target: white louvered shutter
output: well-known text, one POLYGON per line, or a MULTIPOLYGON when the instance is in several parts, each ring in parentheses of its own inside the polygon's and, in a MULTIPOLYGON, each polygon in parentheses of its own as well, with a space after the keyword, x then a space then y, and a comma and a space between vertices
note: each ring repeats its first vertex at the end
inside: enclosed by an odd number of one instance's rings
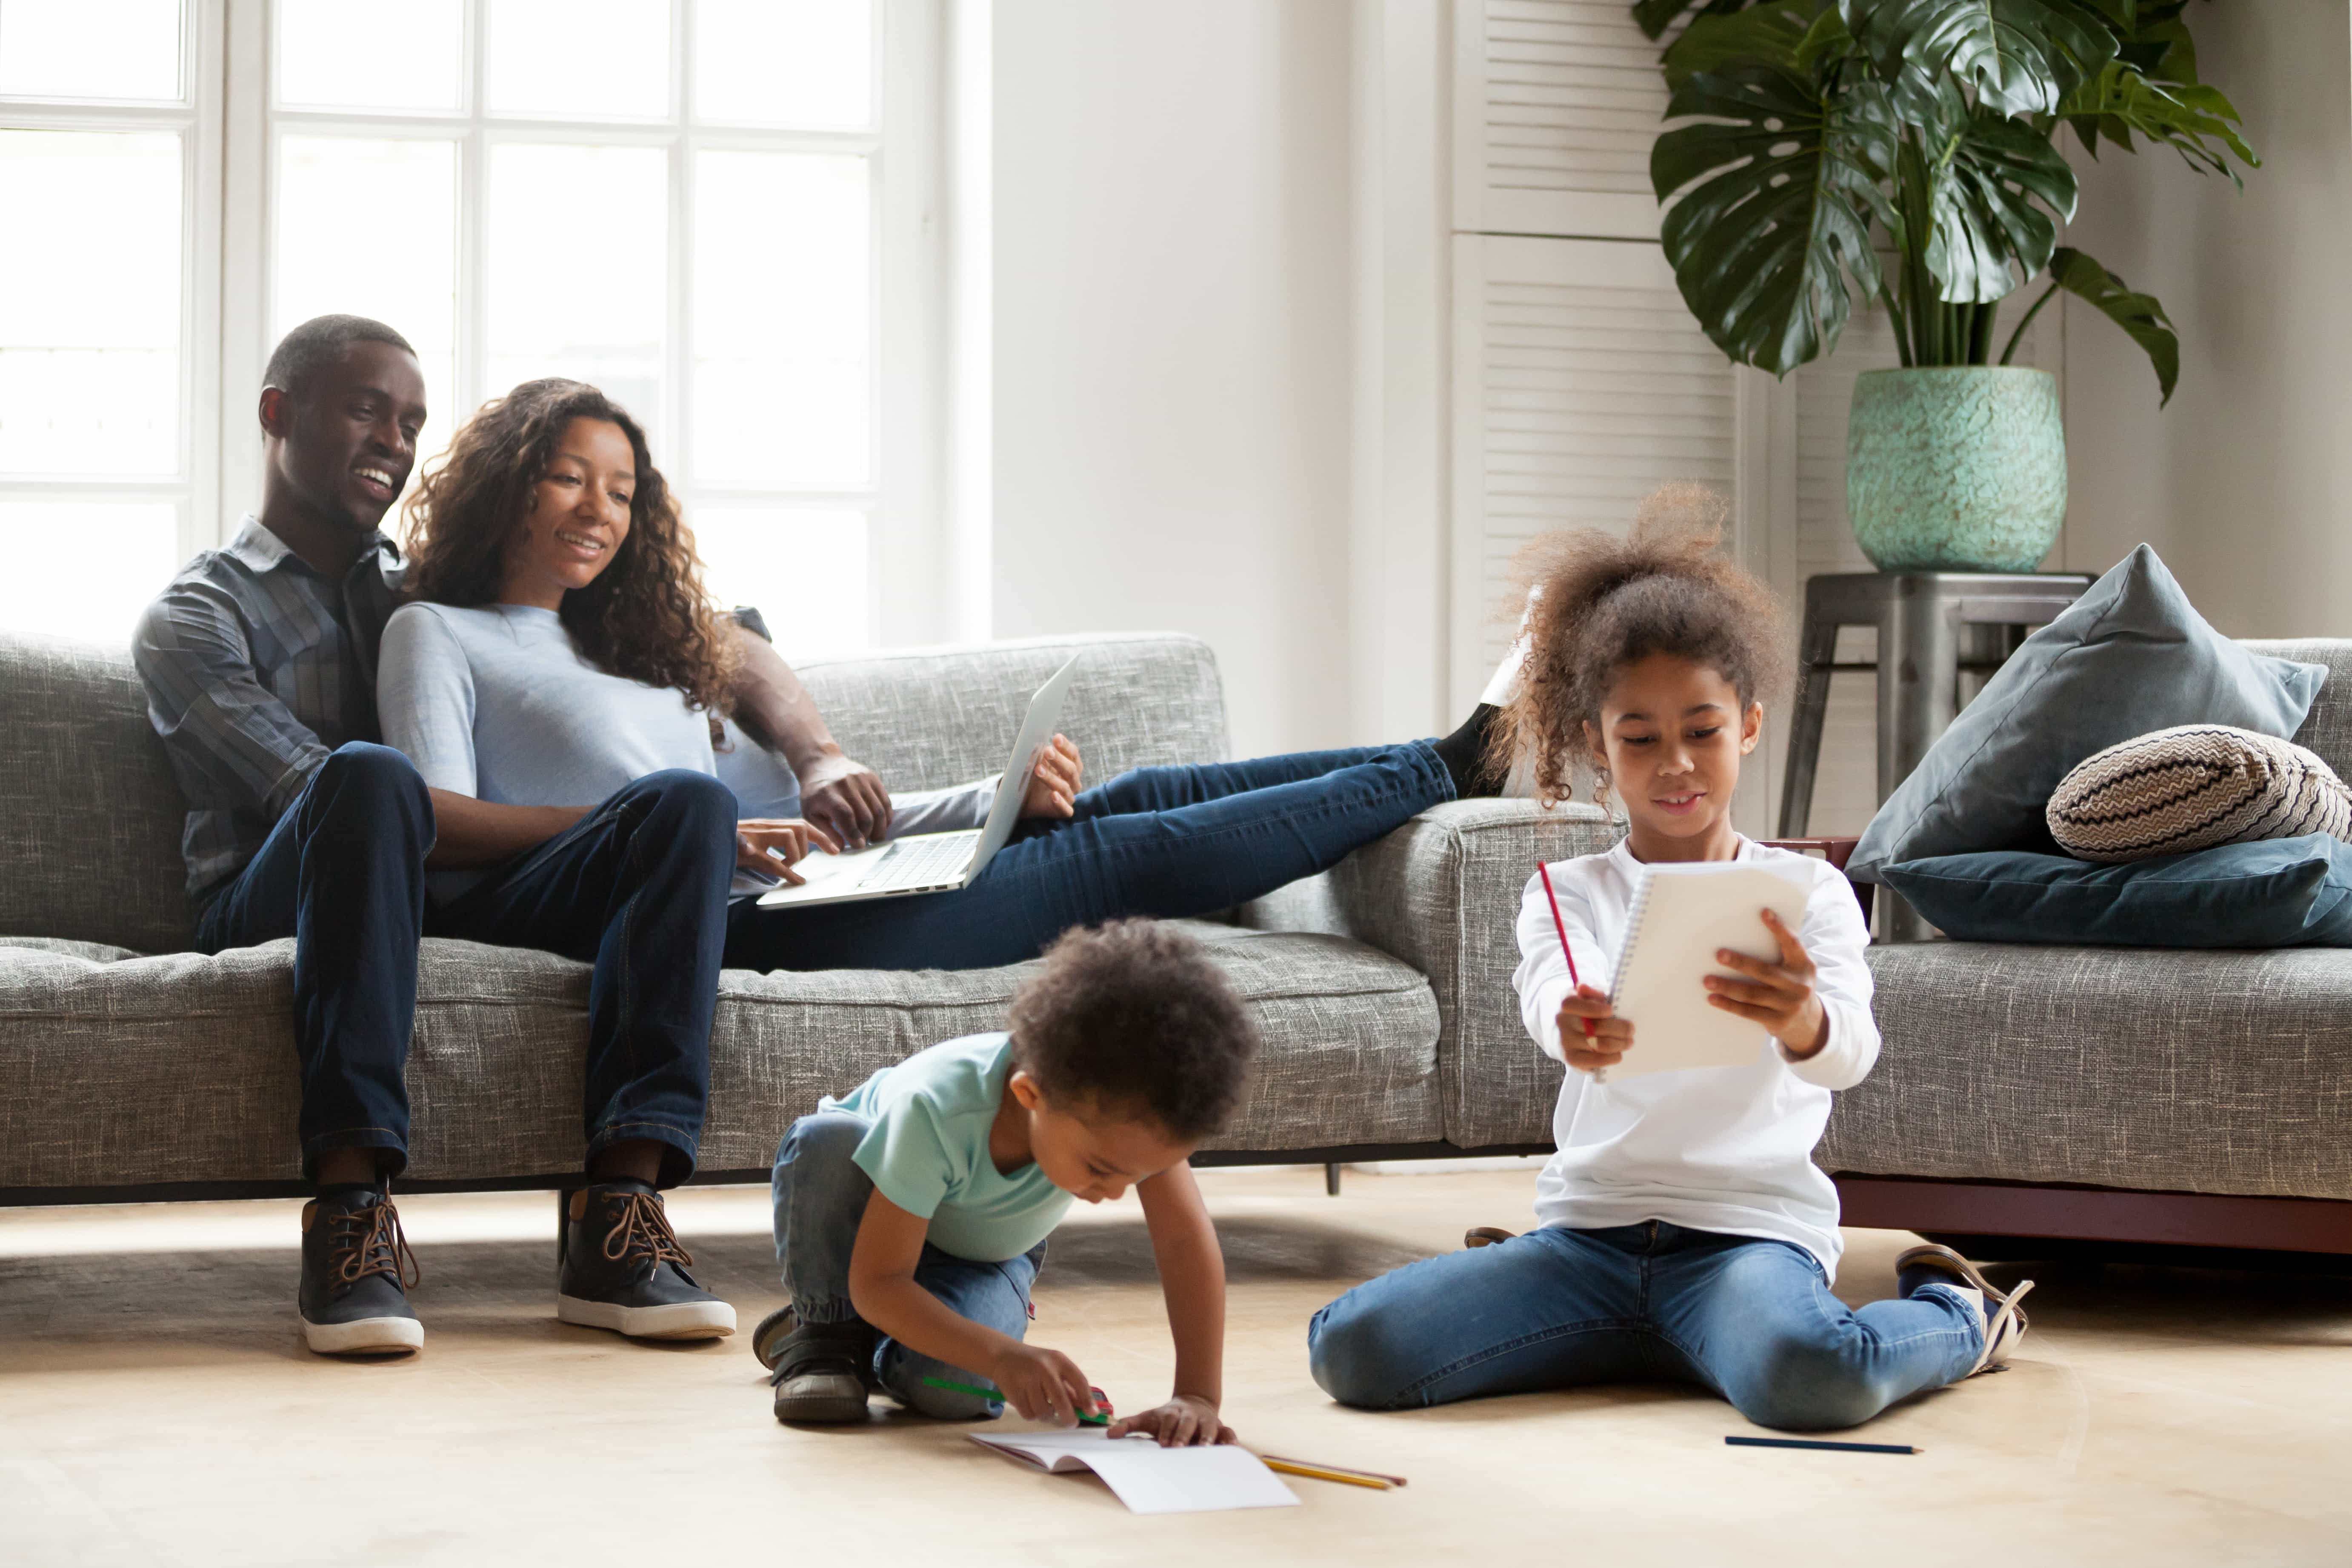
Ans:
POLYGON ((1735 371, 1696 327, 1676 290, 1671 271, 1654 244, 1458 235, 1454 253, 1454 694, 1460 703, 1473 699, 1507 647, 1512 628, 1506 601, 1513 552, 1537 534, 1565 527, 1627 528, 1642 498, 1669 480, 1698 480, 1729 492, 1735 484, 1738 438, 1735 371))
POLYGON ((1456 0, 1454 228, 1466 232, 1656 238, 1657 213, 1648 177, 1649 154, 1668 100, 1657 68, 1658 46, 1643 36, 1623 0, 1456 0))

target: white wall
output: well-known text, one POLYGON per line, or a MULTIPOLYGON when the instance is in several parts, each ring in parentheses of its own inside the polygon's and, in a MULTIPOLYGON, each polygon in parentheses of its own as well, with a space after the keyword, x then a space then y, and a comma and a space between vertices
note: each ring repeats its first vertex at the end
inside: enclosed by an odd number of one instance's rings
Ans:
POLYGON ((2352 635, 2352 29, 2344 0, 2263 0, 2190 8, 2202 76, 2230 94, 2265 166, 2249 174, 2242 195, 2223 179, 2196 176, 2162 151, 2075 161, 2084 176, 2080 210, 2068 239, 2164 303, 2182 339, 2182 380, 2169 406, 2158 413, 2155 382, 2138 348, 2092 310, 2071 304, 2065 323, 2071 507, 2063 553, 2068 569, 2102 571, 2143 540, 2153 542, 2210 620, 2231 636, 2352 635))
POLYGON ((1203 637, 1218 653, 1237 755, 1370 739, 1351 733, 1349 633, 1350 428, 1349 30, 1347 0, 993 0, 992 635, 1004 637, 1098 629, 1171 629, 1203 637))

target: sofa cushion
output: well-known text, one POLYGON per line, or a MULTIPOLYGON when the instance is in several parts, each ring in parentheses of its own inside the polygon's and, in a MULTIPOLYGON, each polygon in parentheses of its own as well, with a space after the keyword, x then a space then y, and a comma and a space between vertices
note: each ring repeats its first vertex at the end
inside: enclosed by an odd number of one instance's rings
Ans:
POLYGON ((2054 787, 2078 762, 2117 742, 2176 724, 2222 723, 2284 738, 2297 732, 2327 672, 2325 668, 2263 656, 2221 637, 2201 617, 2152 550, 2142 544, 2053 622, 2032 634, 1951 724, 1868 824, 1847 866, 1850 876, 1873 880, 1880 866, 1929 857, 1996 849, 2053 850, 2043 812, 2054 787))
POLYGON ((2352 638, 2310 638, 2306 639, 2246 639, 2240 645, 2251 652, 2279 659, 2315 665, 2328 671, 2305 719, 2291 739, 2316 754, 2341 776, 2352 778, 2352 638))
POLYGON ((2108 865, 2021 851, 1993 851, 1928 858, 1881 868, 1880 877, 1947 935, 1968 942, 2185 948, 2263 948, 2302 945, 2352 945, 2352 846, 2323 833, 2225 846, 2189 853, 2108 865))
POLYGON ((1816 1160, 1830 1171, 2211 1193, 2352 1198, 2352 951, 2306 948, 2248 953, 1921 942, 1870 950, 1884 1050, 1870 1078, 1840 1095, 1816 1160))
MULTIPOLYGON (((298 1179, 297 1086, 291 1022, 291 941, 207 957, 189 954, 106 961, 74 952, 0 945, 0 1189, 298 1179)), ((1346 939, 1187 922, 1240 992, 1263 1032, 1265 1052, 1244 1116, 1219 1145, 1259 1149, 1439 1139, 1436 1005, 1423 976, 1402 963, 1346 939)), ((433 938, 423 944, 409 1079, 414 1109, 411 1175, 421 1180, 560 1175, 578 1169, 588 966, 543 953, 433 938)), ((966 972, 724 973, 714 1039, 713 1098, 701 1157, 705 1171, 765 1169, 782 1131, 819 1098, 942 1038, 1001 1026, 1012 992, 1037 965, 966 972)))
MULTIPOLYGON (((0 929, 162 952, 185 948, 193 923, 179 846, 185 811, 126 649, 0 635, 0 815, 10 826, 0 840, 0 929)), ((1222 760, 1226 754, 1225 714, 1213 654, 1198 639, 1165 634, 1048 638, 811 663, 800 674, 843 746, 898 790, 946 786, 1001 770, 1031 695, 1073 652, 1085 654, 1062 725, 1084 747, 1091 783, 1137 765, 1222 760)))
POLYGON ((0 929, 163 952, 186 946, 191 922, 180 844, 185 807, 146 714, 143 696, 127 650, 0 635, 0 814, 8 828, 0 837, 0 929))
POLYGON ((2085 860, 2119 862, 2180 854, 2221 845, 2323 833, 2352 840, 2352 791, 2316 753, 2287 741, 2223 725, 2192 724, 2168 728, 2110 746, 2074 767, 2054 789, 2045 811, 2046 824, 2062 850, 2085 860))
POLYGON ((845 752, 873 767, 894 790, 939 788, 992 775, 1003 768, 1033 694, 1074 654, 1082 655, 1059 727, 1082 746, 1090 784, 1137 766, 1222 761, 1229 754, 1224 710, 1214 654, 1199 639, 1167 634, 1052 637, 995 643, 983 647, 925 649, 803 664, 796 669, 845 752))

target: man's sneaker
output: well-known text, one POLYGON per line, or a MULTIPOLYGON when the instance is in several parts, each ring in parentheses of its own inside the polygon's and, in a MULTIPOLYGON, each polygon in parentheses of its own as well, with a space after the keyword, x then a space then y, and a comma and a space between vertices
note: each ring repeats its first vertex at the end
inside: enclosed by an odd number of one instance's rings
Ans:
POLYGON ((564 1322, 613 1331, 630 1337, 688 1340, 716 1339, 733 1334, 736 1323, 734 1309, 700 1288, 685 1269, 693 1262, 670 1228, 660 1197, 643 1181, 625 1180, 588 1186, 571 1194, 560 1252, 558 1317, 564 1322))
POLYGON ((1899 1256, 1896 1263, 1898 1295, 1906 1300, 1930 1282, 1949 1287, 1967 1300, 1977 1314, 1984 1348, 1967 1375, 2001 1369, 2028 1330, 2028 1319, 2019 1304, 2036 1283, 2029 1279, 2003 1293, 1958 1251, 1935 1243, 1911 1247, 1899 1256))
POLYGON ((874 1340, 872 1330, 863 1322, 801 1325, 793 1308, 787 1305, 765 1319, 754 1335, 754 1351, 770 1369, 774 1394, 772 1410, 777 1421, 794 1423, 844 1423, 866 1419, 874 1340))
POLYGON ((359 1187, 325 1195, 306 1205, 300 1219, 303 1234, 299 1307, 307 1348, 321 1354, 404 1355, 422 1349, 424 1329, 406 1301, 404 1289, 421 1278, 421 1269, 405 1241, 395 1209, 384 1193, 359 1187))

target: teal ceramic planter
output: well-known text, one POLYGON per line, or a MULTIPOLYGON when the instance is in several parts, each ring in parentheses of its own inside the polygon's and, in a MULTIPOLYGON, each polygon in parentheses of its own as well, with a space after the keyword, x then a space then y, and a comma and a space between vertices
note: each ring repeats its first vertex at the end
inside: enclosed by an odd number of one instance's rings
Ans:
POLYGON ((1847 493, 1850 521, 1863 552, 1883 571, 1974 571, 2021 573, 2035 571, 2059 535, 2067 502, 2067 474, 2060 405, 2054 377, 2046 371, 2011 367, 1965 367, 1872 370, 1856 377, 1847 443, 1847 493))

